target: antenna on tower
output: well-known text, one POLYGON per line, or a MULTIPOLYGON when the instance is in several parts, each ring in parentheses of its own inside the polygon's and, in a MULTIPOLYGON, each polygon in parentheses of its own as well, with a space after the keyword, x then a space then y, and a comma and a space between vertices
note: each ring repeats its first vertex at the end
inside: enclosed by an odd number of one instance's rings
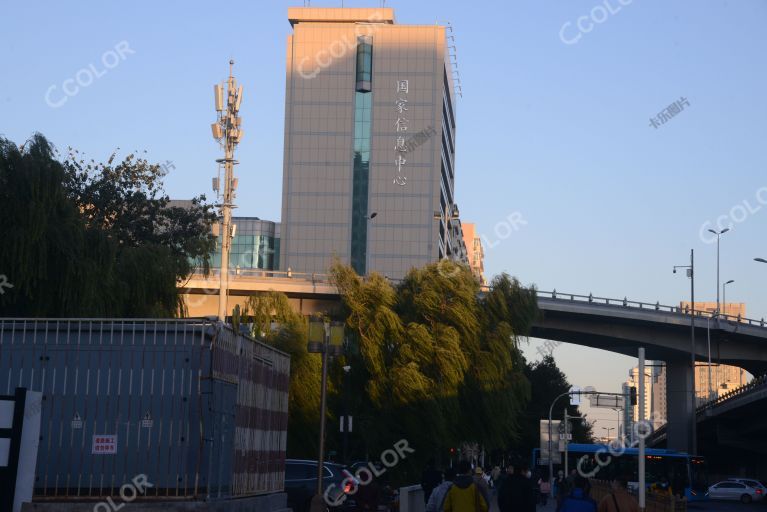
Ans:
POLYGON ((218 315, 221 321, 225 323, 227 308, 227 301, 229 266, 229 256, 234 230, 231 221, 235 188, 237 180, 234 176, 233 169, 238 162, 234 159, 234 150, 241 140, 243 134, 239 112, 243 94, 243 87, 237 83, 233 75, 234 60, 229 60, 230 67, 229 76, 226 82, 226 102, 223 83, 214 85, 214 101, 217 119, 211 126, 213 137, 221 146, 224 151, 224 158, 217 159, 219 170, 219 178, 214 178, 214 189, 219 192, 223 189, 222 201, 220 205, 221 221, 219 232, 221 243, 219 306, 218 315), (220 182, 220 169, 223 164, 224 170, 223 188, 220 182))

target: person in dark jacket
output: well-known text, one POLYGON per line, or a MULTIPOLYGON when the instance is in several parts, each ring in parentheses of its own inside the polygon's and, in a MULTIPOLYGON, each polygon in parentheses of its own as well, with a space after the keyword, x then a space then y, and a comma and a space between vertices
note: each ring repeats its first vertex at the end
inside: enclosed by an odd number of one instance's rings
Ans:
POLYGON ((534 512, 536 506, 535 495, 532 481, 527 476, 527 467, 523 465, 518 465, 516 469, 515 473, 508 478, 498 492, 498 503, 500 512, 534 512))
POLYGON ((435 461, 432 457, 427 463, 427 467, 423 470, 421 481, 421 485, 424 495, 424 503, 427 504, 433 489, 442 483, 443 479, 442 472, 436 469, 435 465, 435 461))
POLYGON ((587 490, 588 484, 588 480, 578 474, 573 479, 573 486, 568 496, 564 498, 557 512, 597 512, 597 504, 588 494, 587 490))

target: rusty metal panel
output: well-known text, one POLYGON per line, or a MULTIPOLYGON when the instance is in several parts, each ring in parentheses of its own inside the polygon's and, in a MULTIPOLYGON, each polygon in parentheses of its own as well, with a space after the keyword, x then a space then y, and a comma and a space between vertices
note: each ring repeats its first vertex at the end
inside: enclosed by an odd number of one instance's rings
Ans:
POLYGON ((41 435, 38 457, 35 496, 36 500, 79 499, 119 495, 119 487, 141 473, 154 485, 146 491, 149 499, 205 499, 252 495, 283 490, 289 356, 270 347, 234 333, 231 329, 209 319, 160 320, 85 319, 81 320, 0 319, 0 394, 22 387, 43 393, 41 435))
POLYGON ((264 344, 236 335, 230 331, 222 331, 213 348, 213 374, 225 382, 238 382, 234 420, 235 430, 232 487, 231 491, 233 496, 244 496, 281 491, 284 485, 285 448, 287 431, 289 368, 289 357, 264 344))

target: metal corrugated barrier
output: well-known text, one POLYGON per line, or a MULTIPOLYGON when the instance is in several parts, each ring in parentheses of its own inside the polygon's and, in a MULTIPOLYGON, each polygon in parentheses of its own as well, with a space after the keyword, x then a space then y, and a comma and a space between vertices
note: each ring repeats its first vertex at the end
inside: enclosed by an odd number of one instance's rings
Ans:
POLYGON ((35 499, 97 498, 117 495, 121 486, 142 473, 153 486, 145 491, 147 499, 211 499, 248 496, 283 490, 288 404, 289 356, 267 345, 238 334, 215 320, 203 319, 159 320, 87 319, 1 319, 0 324, 0 394, 11 394, 18 386, 43 393, 41 435, 36 472, 35 499))

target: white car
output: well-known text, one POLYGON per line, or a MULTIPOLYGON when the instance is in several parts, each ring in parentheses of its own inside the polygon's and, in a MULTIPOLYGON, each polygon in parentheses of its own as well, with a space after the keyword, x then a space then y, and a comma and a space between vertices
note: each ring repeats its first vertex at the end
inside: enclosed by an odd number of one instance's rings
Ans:
POLYGON ((737 481, 727 480, 713 485, 709 487, 707 495, 711 499, 734 500, 738 500, 744 503, 749 503, 753 501, 759 501, 764 498, 764 492, 760 489, 758 489, 737 481))
POLYGON ((749 486, 755 488, 753 489, 761 490, 761 494, 764 496, 767 496, 767 488, 760 481, 755 479, 747 478, 733 477, 735 478, 728 478, 727 481, 733 481, 748 485, 749 486))

